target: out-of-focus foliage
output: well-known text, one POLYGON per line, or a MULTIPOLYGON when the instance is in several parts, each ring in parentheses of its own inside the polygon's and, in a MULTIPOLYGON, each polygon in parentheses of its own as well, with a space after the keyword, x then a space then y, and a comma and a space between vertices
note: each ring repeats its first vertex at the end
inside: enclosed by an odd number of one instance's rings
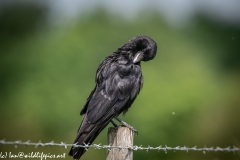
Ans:
MULTIPOLYGON (((1 44, 0 59, 0 115, 1 119, 0 126, 0 139, 14 140, 51 141, 72 143, 76 135, 77 130, 81 122, 80 110, 89 94, 94 87, 94 83, 96 69, 103 59, 131 38, 137 35, 147 35, 153 38, 158 44, 158 52, 156 58, 152 61, 142 64, 144 79, 144 87, 132 107, 123 119, 136 128, 140 132, 135 137, 134 145, 153 146, 165 145, 172 146, 218 146, 225 147, 231 145, 235 145, 239 147, 240 133, 239 121, 240 105, 240 30, 223 24, 214 23, 200 16, 195 19, 195 23, 190 27, 179 29, 169 26, 157 15, 153 13, 143 14, 131 21, 125 20, 120 17, 110 15, 101 10, 81 18, 64 26, 47 26, 46 8, 37 6, 15 6, 15 8, 8 8, 0 16, 0 40, 1 44)), ((154 151, 147 152, 143 151, 135 151, 133 159, 235 159, 239 159, 239 154, 225 153, 212 153, 192 152, 188 153, 179 151, 166 153, 154 151)), ((12 146, 1 146, 1 151, 10 151, 15 153, 19 151, 52 153, 59 154, 69 152, 63 148, 41 148, 21 147, 16 149, 12 146)), ((83 157, 83 159, 105 159, 106 150, 98 150, 90 149, 83 157)), ((107 129, 105 129, 94 143, 107 144, 106 135, 107 129)))

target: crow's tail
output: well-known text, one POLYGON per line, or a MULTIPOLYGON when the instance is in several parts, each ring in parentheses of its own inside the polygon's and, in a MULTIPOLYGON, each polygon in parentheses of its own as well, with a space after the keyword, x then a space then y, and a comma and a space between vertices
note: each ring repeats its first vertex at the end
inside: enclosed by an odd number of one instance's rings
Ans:
MULTIPOLYGON (((110 121, 111 120, 100 123, 95 124, 91 124, 89 123, 85 120, 84 119, 78 131, 77 136, 74 142, 74 144, 81 145, 88 144, 88 145, 92 144, 92 143, 97 137, 102 130, 107 126, 110 121)), ((86 152, 87 148, 80 147, 76 147, 72 146, 69 152, 69 156, 71 156, 75 159, 80 159, 81 156, 86 152)))

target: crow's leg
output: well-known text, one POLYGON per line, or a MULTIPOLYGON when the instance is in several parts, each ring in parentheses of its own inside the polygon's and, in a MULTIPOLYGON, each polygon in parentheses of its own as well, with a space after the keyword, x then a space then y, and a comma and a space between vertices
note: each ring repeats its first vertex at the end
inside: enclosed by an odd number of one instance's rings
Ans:
POLYGON ((134 132, 138 134, 138 131, 136 129, 125 122, 121 120, 121 119, 116 116, 117 117, 113 117, 118 121, 124 126, 130 129, 134 132))
POLYGON ((112 123, 114 127, 115 127, 119 126, 112 120, 110 122, 112 123))

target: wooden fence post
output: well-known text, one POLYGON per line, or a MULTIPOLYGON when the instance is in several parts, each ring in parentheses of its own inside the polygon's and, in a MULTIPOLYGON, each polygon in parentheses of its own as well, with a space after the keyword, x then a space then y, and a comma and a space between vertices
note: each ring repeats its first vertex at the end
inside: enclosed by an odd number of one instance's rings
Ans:
MULTIPOLYGON (((108 145, 113 146, 119 146, 124 147, 133 146, 133 142, 134 132, 128 128, 127 127, 119 126, 117 127, 110 127, 108 131, 108 145)), ((106 160, 132 160, 133 158, 133 150, 131 149, 125 149, 113 148, 109 148, 111 149, 107 150, 107 156, 106 160)))

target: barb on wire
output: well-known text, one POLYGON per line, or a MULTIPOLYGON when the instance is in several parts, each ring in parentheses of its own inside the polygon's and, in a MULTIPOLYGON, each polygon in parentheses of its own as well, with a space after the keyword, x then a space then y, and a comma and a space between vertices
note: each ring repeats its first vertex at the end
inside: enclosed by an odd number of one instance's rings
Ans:
POLYGON ((86 144, 82 145, 63 143, 65 142, 57 143, 56 143, 53 141, 45 143, 40 142, 42 141, 36 142, 30 142, 30 140, 24 142, 20 140, 14 141, 7 141, 4 139, 2 140, 0 140, 0 144, 3 145, 14 145, 17 149, 17 146, 21 145, 28 146, 35 146, 35 148, 40 147, 44 147, 48 146, 49 147, 55 146, 64 147, 66 150, 68 146, 69 147, 73 147, 71 146, 77 147, 81 147, 86 149, 87 151, 87 148, 104 149, 108 149, 109 150, 113 148, 122 149, 130 149, 135 151, 140 150, 146 150, 147 152, 150 150, 164 151, 166 154, 168 150, 169 151, 173 150, 174 151, 187 151, 185 152, 192 151, 202 151, 203 153, 208 152, 236 152, 240 151, 240 148, 233 146, 232 147, 230 146, 223 148, 216 146, 218 147, 208 147, 198 148, 197 146, 191 147, 185 147, 187 146, 179 147, 181 146, 174 147, 162 146, 152 147, 150 146, 146 147, 142 147, 142 145, 138 146, 124 146, 126 147, 120 146, 115 146, 96 144, 91 144, 93 145, 86 144))

